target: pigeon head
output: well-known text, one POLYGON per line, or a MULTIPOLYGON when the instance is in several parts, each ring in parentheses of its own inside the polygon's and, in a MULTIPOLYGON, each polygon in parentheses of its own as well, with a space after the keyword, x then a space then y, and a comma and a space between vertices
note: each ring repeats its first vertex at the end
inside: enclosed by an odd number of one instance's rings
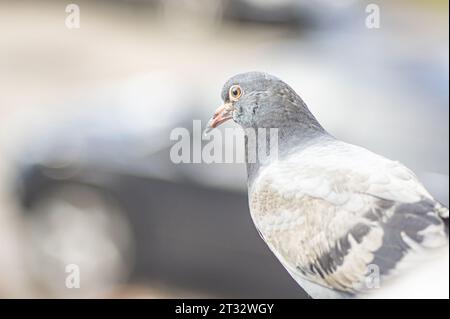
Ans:
POLYGON ((262 72, 249 72, 236 75, 230 78, 224 85, 222 90, 222 94, 223 105, 216 110, 208 125, 207 131, 208 131, 231 119, 244 128, 277 128, 281 129, 286 128, 321 128, 317 121, 309 111, 306 105, 291 87, 276 77, 262 72))

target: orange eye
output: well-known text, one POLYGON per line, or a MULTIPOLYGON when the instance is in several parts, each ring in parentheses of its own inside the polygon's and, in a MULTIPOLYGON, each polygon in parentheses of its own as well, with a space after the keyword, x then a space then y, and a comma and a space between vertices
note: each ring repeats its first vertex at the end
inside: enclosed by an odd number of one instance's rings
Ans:
POLYGON ((242 94, 242 90, 240 86, 238 85, 234 85, 230 87, 229 92, 229 97, 231 101, 236 101, 240 98, 242 94))

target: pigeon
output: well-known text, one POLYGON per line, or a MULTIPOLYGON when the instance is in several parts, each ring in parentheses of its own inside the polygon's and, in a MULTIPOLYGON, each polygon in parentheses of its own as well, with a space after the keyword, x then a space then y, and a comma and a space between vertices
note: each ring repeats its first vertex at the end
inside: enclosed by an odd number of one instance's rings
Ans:
POLYGON ((361 147, 339 140, 326 131, 293 89, 277 77, 261 72, 249 72, 233 76, 224 85, 221 93, 224 104, 216 110, 207 127, 207 132, 231 119, 245 130, 245 140, 249 206, 252 219, 261 237, 292 277, 311 298, 448 298, 449 289, 448 270, 448 231, 449 209, 433 198, 413 172, 399 162, 390 160, 361 147), (277 129, 277 143, 267 143, 269 129, 277 129), (249 156, 252 147, 259 154, 277 154, 274 156, 249 156), (261 140, 257 134, 248 134, 253 130, 262 130, 266 132, 261 140))

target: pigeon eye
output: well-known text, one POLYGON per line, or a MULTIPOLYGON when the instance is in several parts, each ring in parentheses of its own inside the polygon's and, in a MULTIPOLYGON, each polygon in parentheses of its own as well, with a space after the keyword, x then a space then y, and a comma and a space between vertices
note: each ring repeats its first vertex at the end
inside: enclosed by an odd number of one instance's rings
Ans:
POLYGON ((242 94, 242 90, 240 86, 238 85, 232 85, 234 86, 230 87, 229 94, 230 100, 235 101, 236 101, 240 98, 242 94))

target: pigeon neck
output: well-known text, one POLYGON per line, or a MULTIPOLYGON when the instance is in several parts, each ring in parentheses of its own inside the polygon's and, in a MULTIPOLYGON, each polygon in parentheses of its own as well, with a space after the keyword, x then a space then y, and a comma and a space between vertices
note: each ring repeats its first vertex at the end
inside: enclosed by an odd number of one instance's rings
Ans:
POLYGON ((245 141, 245 145, 248 185, 250 186, 261 168, 273 162, 285 157, 294 150, 299 150, 315 143, 318 139, 327 138, 332 138, 322 127, 317 121, 306 125, 300 122, 293 122, 288 125, 285 124, 276 129, 265 128, 246 130, 245 141))

